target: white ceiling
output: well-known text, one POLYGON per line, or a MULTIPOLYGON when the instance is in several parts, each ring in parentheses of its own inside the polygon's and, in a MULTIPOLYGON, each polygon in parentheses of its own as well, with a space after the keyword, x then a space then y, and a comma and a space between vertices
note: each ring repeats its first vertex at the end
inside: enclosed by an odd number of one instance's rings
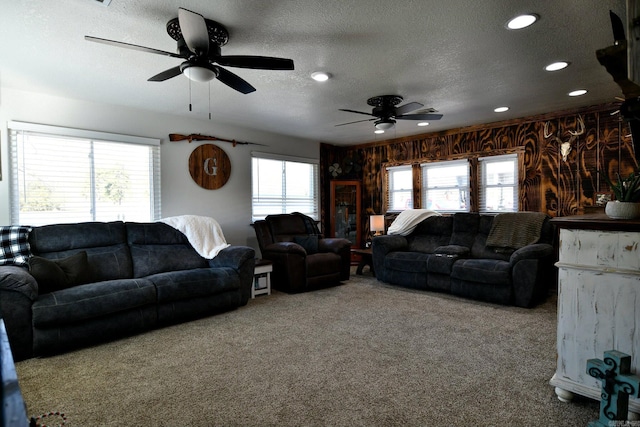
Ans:
POLYGON ((614 44, 608 10, 625 17, 625 0, 301 0, 112 0, 108 8, 93 0, 0 0, 0 85, 9 87, 208 120, 210 94, 212 124, 223 122, 334 144, 347 145, 504 120, 614 101, 622 92, 596 59, 595 50, 614 44), (178 59, 84 41, 85 34, 175 52, 177 43, 166 33, 166 22, 177 16, 178 7, 186 8, 225 25, 231 34, 228 44, 222 47, 222 55, 255 55, 293 58, 295 71, 270 71, 228 68, 252 84, 258 91, 244 96, 217 81, 191 84, 193 111, 189 112, 189 80, 182 75, 164 82, 146 82, 149 77, 181 63, 178 59), (416 122, 405 120, 382 136, 374 135, 372 121, 338 127, 334 125, 368 117, 338 110, 342 108, 370 112, 366 99, 383 94, 402 95, 405 102, 420 102, 445 116, 424 129, 416 126, 416 122), (509 19, 523 12, 537 13, 542 18, 530 28, 511 32, 504 27, 509 19), (557 60, 571 61, 571 67, 554 73, 543 71, 546 65, 557 60), (324 84, 313 81, 309 75, 316 70, 329 71, 334 77, 324 84), (583 97, 571 98, 565 94, 580 87, 590 91, 583 97), (505 105, 511 107, 507 113, 497 114, 492 109, 505 105))

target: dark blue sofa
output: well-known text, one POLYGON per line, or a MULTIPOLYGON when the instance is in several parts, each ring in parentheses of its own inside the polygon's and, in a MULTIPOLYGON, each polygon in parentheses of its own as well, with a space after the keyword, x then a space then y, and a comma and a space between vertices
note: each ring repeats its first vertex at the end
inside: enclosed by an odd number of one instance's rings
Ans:
POLYGON ((211 260, 201 257, 192 247, 184 234, 163 223, 91 222, 34 227, 28 236, 31 250, 30 268, 14 266, 0 266, 0 310, 5 323, 14 358, 20 360, 30 357, 57 353, 142 332, 147 330, 236 308, 247 303, 253 281, 255 254, 252 248, 241 246, 229 246, 211 260), (30 272, 36 274, 32 263, 35 259, 47 264, 53 260, 74 277, 76 284, 44 293, 45 276, 38 281, 30 272))
POLYGON ((470 213, 457 213, 449 216, 432 216, 423 220, 408 236, 388 235, 374 237, 372 244, 372 258, 377 279, 390 284, 412 288, 445 292, 464 297, 502 304, 530 307, 546 299, 551 284, 555 282, 555 251, 553 245, 555 231, 548 218, 543 219, 538 242, 518 248, 499 248, 487 246, 487 241, 495 216, 470 213))

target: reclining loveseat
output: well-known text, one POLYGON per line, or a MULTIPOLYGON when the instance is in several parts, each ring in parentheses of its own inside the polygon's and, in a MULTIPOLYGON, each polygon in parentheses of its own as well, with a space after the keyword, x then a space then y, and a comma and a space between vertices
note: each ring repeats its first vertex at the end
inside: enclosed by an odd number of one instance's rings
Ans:
POLYGON ((445 292, 464 297, 502 304, 530 307, 544 301, 555 278, 555 254, 553 243, 555 232, 546 215, 529 212, 519 212, 494 215, 469 213, 458 213, 448 216, 433 214, 420 222, 406 235, 395 234, 374 237, 372 244, 372 258, 377 279, 390 284, 412 288, 445 292))

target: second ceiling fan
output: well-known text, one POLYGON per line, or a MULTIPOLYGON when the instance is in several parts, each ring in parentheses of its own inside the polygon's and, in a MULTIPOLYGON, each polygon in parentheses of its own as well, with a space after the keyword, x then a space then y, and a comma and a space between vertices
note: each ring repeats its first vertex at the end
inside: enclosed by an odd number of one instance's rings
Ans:
POLYGON ((425 106, 417 102, 411 102, 398 107, 395 107, 402 102, 403 98, 397 95, 382 95, 369 98, 366 103, 374 107, 371 113, 347 109, 339 109, 343 111, 373 116, 373 118, 340 124, 335 126, 340 126, 367 121, 373 121, 376 128, 384 131, 392 128, 395 124, 397 120, 439 120, 444 116, 441 114, 434 114, 431 112, 426 113, 406 114, 415 111, 425 106))
POLYGON ((294 62, 289 59, 260 56, 232 55, 225 56, 221 55, 221 47, 229 41, 229 34, 227 30, 222 24, 205 18, 201 15, 183 8, 178 9, 178 18, 171 19, 167 24, 167 32, 178 44, 178 53, 169 52, 147 47, 116 41, 89 36, 85 36, 86 40, 140 51, 183 59, 184 61, 179 65, 164 71, 148 79, 150 81, 164 81, 182 74, 195 81, 204 82, 217 79, 228 86, 244 94, 252 92, 256 90, 253 86, 237 75, 221 67, 225 66, 254 69, 277 70, 294 70, 294 62))

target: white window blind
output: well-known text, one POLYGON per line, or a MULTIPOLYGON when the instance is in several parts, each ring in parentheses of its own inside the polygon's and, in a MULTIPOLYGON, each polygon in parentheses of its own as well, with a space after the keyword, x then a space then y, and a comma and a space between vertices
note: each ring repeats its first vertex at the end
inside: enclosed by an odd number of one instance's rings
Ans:
POLYGON ((469 201, 469 162, 466 160, 455 160, 422 164, 422 193, 423 207, 430 210, 449 212, 462 212, 470 210, 469 201))
POLYGON ((318 164, 317 160, 253 152, 252 157, 252 221, 263 219, 270 214, 276 214, 298 212, 305 214, 317 220, 319 218, 318 211, 319 202, 318 189, 318 164))
POLYGON ((387 167, 388 180, 387 178, 387 211, 400 211, 413 208, 413 185, 412 168, 410 164, 406 166, 387 167))
POLYGON ((11 219, 14 224, 38 225, 90 221, 107 221, 120 220, 145 222, 160 218, 160 151, 159 140, 154 139, 18 122, 9 122, 11 169, 11 219))
POLYGON ((517 154, 503 155, 479 158, 480 194, 479 204, 481 212, 495 212, 518 211, 518 165, 517 154))

